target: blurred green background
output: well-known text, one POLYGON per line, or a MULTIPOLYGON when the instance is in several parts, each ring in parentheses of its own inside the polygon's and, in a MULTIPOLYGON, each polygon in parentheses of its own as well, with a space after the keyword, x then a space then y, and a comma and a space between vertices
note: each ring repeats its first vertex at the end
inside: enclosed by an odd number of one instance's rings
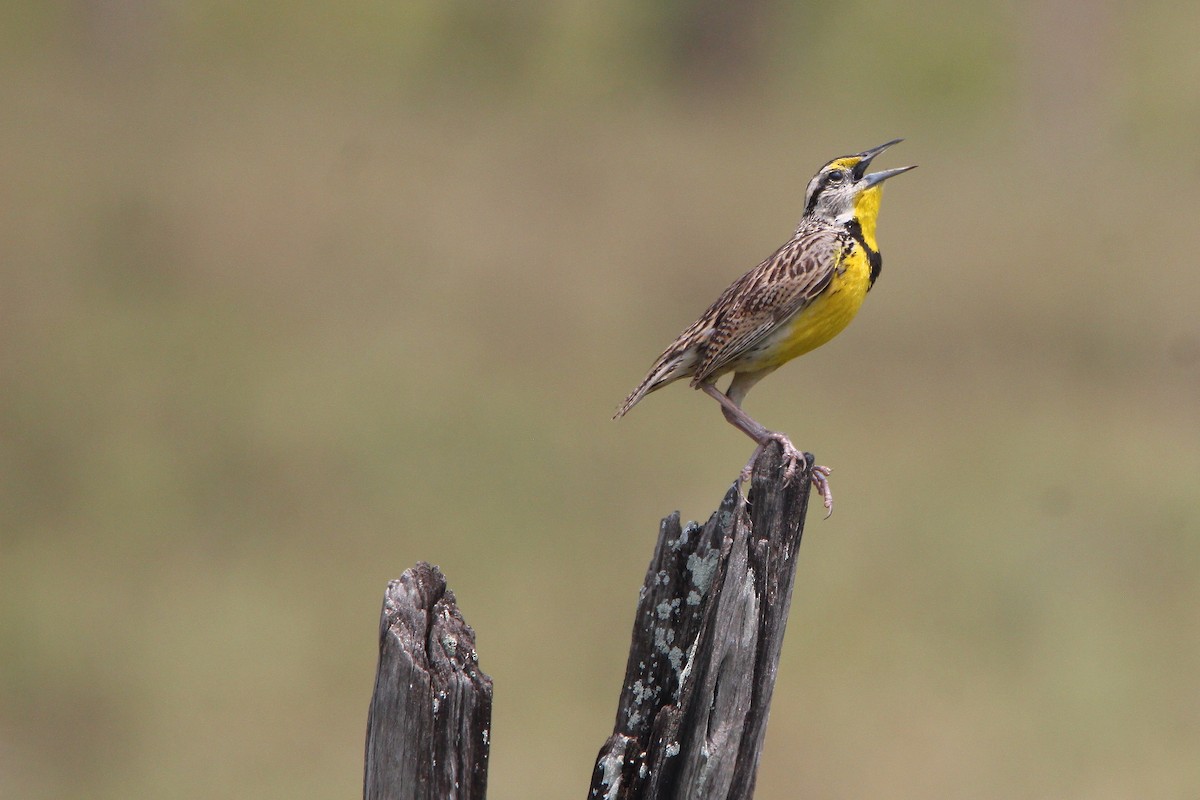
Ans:
POLYGON ((836 515, 810 520, 759 780, 759 797, 1188 798, 1200 787, 1200 100, 1200 5, 1181 2, 779 2, 294 2, 7 1, 0 19, 0 796, 11 798, 353 797, 360 792, 366 710, 374 676, 378 611, 385 582, 419 559, 440 563, 478 635, 482 666, 496 681, 490 794, 494 799, 583 797, 597 750, 611 729, 638 588, 663 514, 706 519, 752 448, 708 399, 676 384, 614 424, 608 417, 658 353, 726 285, 785 240, 797 220, 807 179, 826 159, 904 136, 879 166, 921 165, 889 186, 879 229, 886 267, 859 320, 833 344, 785 368, 752 392, 747 409, 835 468, 836 515))

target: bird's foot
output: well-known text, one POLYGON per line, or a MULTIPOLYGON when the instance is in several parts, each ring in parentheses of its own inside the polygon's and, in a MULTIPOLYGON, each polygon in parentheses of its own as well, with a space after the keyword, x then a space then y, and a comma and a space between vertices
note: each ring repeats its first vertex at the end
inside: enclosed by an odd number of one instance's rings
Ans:
POLYGON ((752 453, 751 457, 741 471, 739 477, 739 482, 744 483, 749 482, 751 478, 754 466, 763 449, 763 445, 758 445, 752 453))
POLYGON ((809 473, 810 480, 820 494, 827 512, 824 519, 828 519, 831 516, 833 508, 833 495, 828 477, 832 472, 831 468, 814 464, 809 473))
POLYGON ((778 442, 782 448, 785 467, 784 476, 785 485, 790 484, 799 471, 799 465, 808 463, 804 454, 795 447, 787 436, 781 433, 767 432, 762 440, 755 449, 741 472, 740 477, 743 482, 749 481, 755 466, 764 449, 767 442, 774 441, 778 442))
MULTIPOLYGON (((807 461, 805 454, 798 450, 785 434, 770 432, 762 444, 758 445, 740 474, 740 481, 745 482, 750 480, 754 467, 764 448, 767 441, 778 441, 782 447, 785 466, 784 475, 784 485, 790 485, 807 461)), ((832 515, 833 498, 830 483, 828 479, 832 471, 829 467, 814 464, 808 471, 808 477, 821 496, 826 512, 825 519, 832 515)))

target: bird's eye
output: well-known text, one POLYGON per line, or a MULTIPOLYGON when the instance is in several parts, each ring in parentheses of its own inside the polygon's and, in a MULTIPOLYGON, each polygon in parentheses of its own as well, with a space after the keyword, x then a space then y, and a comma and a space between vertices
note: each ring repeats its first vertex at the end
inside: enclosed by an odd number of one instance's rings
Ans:
POLYGON ((845 172, 840 169, 835 169, 828 173, 828 180, 832 183, 840 183, 845 177, 845 172))

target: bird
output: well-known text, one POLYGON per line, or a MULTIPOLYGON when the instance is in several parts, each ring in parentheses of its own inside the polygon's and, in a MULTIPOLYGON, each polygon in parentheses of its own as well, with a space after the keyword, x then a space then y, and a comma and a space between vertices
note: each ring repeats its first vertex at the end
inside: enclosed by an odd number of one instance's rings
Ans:
MULTIPOLYGON (((771 255, 732 283, 656 360, 646 376, 618 408, 612 419, 622 417, 649 393, 682 378, 690 378, 690 387, 703 391, 720 403, 725 419, 756 442, 756 448, 738 478, 747 481, 757 460, 768 442, 776 441, 784 448, 786 484, 794 478, 801 463, 809 463, 786 435, 770 430, 753 419, 741 408, 749 389, 783 364, 830 341, 850 324, 881 272, 882 262, 876 232, 884 181, 913 169, 914 165, 867 173, 867 168, 877 156, 903 140, 896 139, 859 153, 835 158, 823 165, 806 186, 803 215, 790 239, 771 255), (733 377, 724 393, 716 387, 716 379, 731 372, 733 377)), ((828 467, 813 464, 808 473, 811 481, 821 494, 828 518, 834 506, 828 467)))

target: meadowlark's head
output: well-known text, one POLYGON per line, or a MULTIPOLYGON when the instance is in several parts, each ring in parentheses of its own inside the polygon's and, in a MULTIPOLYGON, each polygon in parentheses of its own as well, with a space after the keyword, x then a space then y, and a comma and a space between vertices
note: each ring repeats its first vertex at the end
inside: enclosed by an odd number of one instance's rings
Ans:
POLYGON ((873 244, 875 223, 878 213, 883 181, 889 178, 915 168, 915 165, 871 173, 866 172, 872 160, 886 149, 903 140, 897 139, 857 154, 835 158, 822 167, 809 183, 806 192, 804 217, 828 220, 840 224, 847 224, 856 221, 869 233, 869 242, 873 244))

